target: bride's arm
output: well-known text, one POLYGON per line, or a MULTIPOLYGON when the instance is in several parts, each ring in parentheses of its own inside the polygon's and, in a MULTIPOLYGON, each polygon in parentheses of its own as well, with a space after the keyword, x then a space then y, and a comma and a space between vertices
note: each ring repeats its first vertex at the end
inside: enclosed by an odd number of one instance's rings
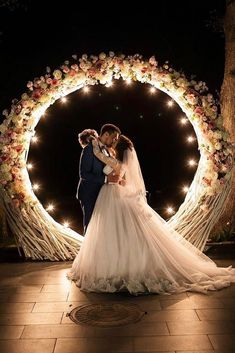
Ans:
POLYGON ((103 154, 100 150, 97 139, 96 141, 94 138, 92 141, 93 151, 94 155, 100 160, 104 163, 109 166, 115 171, 117 172, 120 171, 121 164, 117 160, 112 157, 107 156, 103 154))

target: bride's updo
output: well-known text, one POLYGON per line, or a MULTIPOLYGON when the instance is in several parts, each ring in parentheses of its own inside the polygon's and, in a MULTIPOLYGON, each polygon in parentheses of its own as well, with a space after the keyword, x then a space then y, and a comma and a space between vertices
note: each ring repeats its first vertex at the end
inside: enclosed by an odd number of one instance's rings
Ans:
POLYGON ((79 133, 78 136, 78 140, 82 148, 86 147, 92 140, 98 138, 98 134, 96 130, 92 129, 86 129, 79 133))
POLYGON ((132 150, 133 148, 133 144, 131 140, 127 137, 124 135, 120 135, 115 148, 116 158, 120 161, 121 161, 122 163, 125 150, 129 149, 132 150))

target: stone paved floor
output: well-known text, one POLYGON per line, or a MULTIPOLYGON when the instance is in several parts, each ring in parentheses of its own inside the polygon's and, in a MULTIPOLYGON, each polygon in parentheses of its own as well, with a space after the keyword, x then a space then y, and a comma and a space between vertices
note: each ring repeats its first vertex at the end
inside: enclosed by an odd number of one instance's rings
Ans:
MULTIPOLYGON (((150 295, 137 297, 125 294, 99 294, 82 292, 66 278, 66 273, 72 262, 34 262, 23 261, 12 263, 0 263, 0 353, 97 353, 128 352, 209 353, 235 353, 235 284, 227 288, 206 295, 193 293, 186 293, 168 296, 158 295, 150 295), (138 304, 142 310, 147 312, 139 322, 115 328, 99 328, 86 325, 79 325, 72 322, 65 314, 73 308, 87 303, 116 302, 121 301, 138 304)), ((235 260, 214 260, 221 266, 235 265, 235 260)))

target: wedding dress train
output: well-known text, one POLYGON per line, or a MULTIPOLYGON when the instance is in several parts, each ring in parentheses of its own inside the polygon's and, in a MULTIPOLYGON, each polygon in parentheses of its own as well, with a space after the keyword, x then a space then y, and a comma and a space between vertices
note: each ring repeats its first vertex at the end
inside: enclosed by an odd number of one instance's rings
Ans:
POLYGON ((205 293, 209 290, 215 290, 229 286, 231 282, 235 282, 235 271, 231 266, 227 268, 220 268, 208 257, 183 238, 180 234, 170 228, 166 221, 159 216, 146 202, 144 185, 135 150, 127 152, 125 160, 123 164, 127 185, 123 186, 116 184, 106 184, 102 187, 97 199, 94 210, 81 247, 74 261, 68 277, 76 282, 76 284, 81 290, 89 292, 109 292, 128 291, 132 294, 137 295, 143 293, 161 293, 166 294, 193 291, 205 293))

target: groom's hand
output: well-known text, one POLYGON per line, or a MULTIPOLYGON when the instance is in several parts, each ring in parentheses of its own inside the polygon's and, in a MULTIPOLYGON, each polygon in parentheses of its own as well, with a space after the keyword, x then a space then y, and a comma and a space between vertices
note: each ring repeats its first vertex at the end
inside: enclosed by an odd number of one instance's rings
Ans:
POLYGON ((107 175, 107 182, 116 183, 118 183, 120 177, 119 174, 115 174, 115 172, 111 172, 111 173, 107 175))

